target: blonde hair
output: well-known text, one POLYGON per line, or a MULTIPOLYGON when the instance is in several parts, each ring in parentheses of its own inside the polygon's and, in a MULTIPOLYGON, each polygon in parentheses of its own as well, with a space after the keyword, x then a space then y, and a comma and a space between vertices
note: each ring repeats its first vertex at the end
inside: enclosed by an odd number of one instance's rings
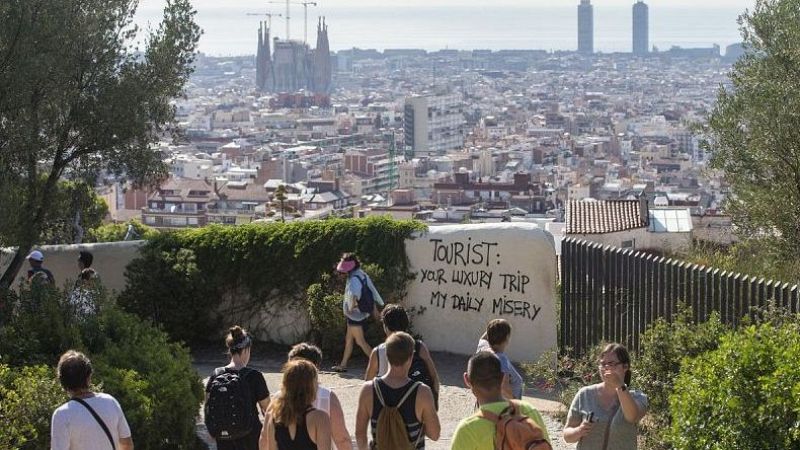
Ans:
POLYGON ((313 363, 303 359, 295 359, 285 364, 283 368, 282 389, 270 406, 274 422, 288 426, 302 421, 306 409, 313 404, 316 399, 317 385, 317 371, 313 363))

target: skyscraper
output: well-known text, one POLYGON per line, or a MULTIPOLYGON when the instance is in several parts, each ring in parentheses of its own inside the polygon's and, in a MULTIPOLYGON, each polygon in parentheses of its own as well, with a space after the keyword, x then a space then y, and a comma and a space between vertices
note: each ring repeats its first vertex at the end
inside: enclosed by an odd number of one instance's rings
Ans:
POLYGON ((647 4, 645 4, 643 0, 637 0, 633 7, 633 40, 632 44, 633 54, 636 56, 647 56, 649 49, 649 13, 647 4))
POLYGON ((593 43, 593 7, 590 2, 590 0, 580 0, 580 4, 578 6, 578 52, 582 54, 594 54, 593 43))

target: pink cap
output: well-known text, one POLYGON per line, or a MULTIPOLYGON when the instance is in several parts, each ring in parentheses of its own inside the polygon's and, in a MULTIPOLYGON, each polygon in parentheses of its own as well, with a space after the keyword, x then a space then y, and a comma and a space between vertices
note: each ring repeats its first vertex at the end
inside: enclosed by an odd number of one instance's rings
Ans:
POLYGON ((356 262, 352 260, 344 261, 340 261, 336 268, 337 272, 348 273, 356 268, 356 262))

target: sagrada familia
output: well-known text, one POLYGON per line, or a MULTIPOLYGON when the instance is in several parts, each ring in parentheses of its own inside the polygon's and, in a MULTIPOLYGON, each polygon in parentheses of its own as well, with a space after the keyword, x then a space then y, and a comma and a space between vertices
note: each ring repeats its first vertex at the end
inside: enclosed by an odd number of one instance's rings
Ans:
POLYGON ((258 34, 258 47, 256 56, 257 72, 256 82, 258 88, 261 92, 284 93, 294 93, 301 90, 306 90, 316 94, 330 94, 332 86, 332 68, 327 28, 324 18, 320 18, 317 29, 317 41, 316 48, 312 49, 304 42, 293 40, 282 40, 275 36, 273 50, 270 44, 270 30, 265 21, 260 23, 258 34))

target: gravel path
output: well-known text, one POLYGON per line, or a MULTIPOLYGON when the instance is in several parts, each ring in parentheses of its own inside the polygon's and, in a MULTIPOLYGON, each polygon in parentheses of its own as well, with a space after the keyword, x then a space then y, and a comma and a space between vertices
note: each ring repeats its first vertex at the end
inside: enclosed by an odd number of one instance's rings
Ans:
MULTIPOLYGON (((463 387, 462 375, 466 365, 467 357, 445 353, 433 353, 442 382, 442 391, 440 395, 440 419, 442 426, 442 433, 439 442, 427 441, 426 448, 430 450, 444 450, 450 448, 451 439, 456 426, 461 419, 473 414, 475 401, 470 391, 463 387)), ((341 374, 323 371, 320 375, 320 383, 334 390, 342 403, 349 432, 353 435, 355 427, 355 412, 357 407, 358 395, 363 382, 362 378, 367 362, 362 358, 353 360, 348 373, 341 374)), ((567 444, 560 438, 561 424, 553 418, 560 404, 534 392, 528 392, 525 400, 533 404, 542 412, 555 449, 560 450, 574 449, 575 445, 567 444)), ((281 376, 280 372, 281 366, 285 361, 284 352, 273 352, 262 354, 254 354, 250 366, 262 371, 272 393, 279 389, 281 376)), ((195 367, 201 375, 206 376, 212 372, 214 368, 226 364, 227 360, 217 352, 195 353, 195 367)), ((198 425, 198 435, 210 444, 209 448, 216 450, 207 435, 200 419, 198 425)))

